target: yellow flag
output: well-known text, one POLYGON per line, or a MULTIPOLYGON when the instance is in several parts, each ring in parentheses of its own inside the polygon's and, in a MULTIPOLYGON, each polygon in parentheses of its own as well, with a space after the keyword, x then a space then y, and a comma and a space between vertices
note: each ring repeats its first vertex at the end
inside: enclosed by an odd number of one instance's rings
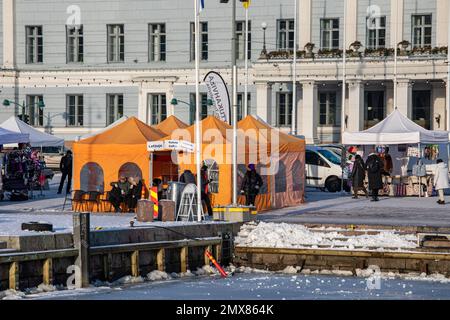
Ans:
POLYGON ((252 0, 245 0, 247 1, 243 1, 243 3, 242 3, 244 8, 247 9, 248 9, 249 5, 250 7, 251 1, 252 0))

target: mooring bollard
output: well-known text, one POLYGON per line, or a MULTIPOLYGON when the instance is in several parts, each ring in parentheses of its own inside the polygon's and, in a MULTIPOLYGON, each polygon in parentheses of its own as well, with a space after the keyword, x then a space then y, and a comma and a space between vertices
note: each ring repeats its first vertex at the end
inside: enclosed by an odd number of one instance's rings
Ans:
POLYGON ((76 282, 77 286, 83 288, 88 287, 90 284, 89 270, 90 266, 89 262, 90 258, 90 213, 82 212, 84 213, 77 213, 79 212, 73 214, 73 239, 75 248, 78 249, 78 256, 75 262, 76 267, 76 277, 79 277, 76 282))

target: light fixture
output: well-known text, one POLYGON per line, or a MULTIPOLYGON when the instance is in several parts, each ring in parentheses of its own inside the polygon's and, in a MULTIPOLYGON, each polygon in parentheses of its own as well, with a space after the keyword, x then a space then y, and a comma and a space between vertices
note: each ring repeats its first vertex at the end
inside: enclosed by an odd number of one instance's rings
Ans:
POLYGON ((434 115, 436 123, 438 124, 438 128, 440 128, 441 116, 440 114, 436 114, 434 115))
POLYGON ((3 101, 3 106, 7 106, 6 107, 10 106, 10 101, 6 99, 3 101))

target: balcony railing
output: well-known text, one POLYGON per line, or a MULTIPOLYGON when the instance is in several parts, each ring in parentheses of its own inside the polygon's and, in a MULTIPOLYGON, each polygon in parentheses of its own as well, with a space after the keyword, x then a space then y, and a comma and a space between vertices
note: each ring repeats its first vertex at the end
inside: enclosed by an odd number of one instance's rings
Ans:
MULTIPOLYGON (((397 53, 399 57, 403 58, 428 57, 439 58, 443 58, 447 57, 448 47, 418 47, 410 50, 399 48, 397 53)), ((347 55, 347 58, 372 59, 376 59, 394 57, 395 53, 394 48, 388 48, 370 49, 368 48, 364 50, 360 50, 350 49, 346 51, 347 55)), ((333 59, 342 58, 343 50, 339 49, 334 49, 328 50, 320 49, 314 52, 311 49, 307 50, 297 50, 297 59, 307 59, 311 60, 318 59, 333 59)), ((293 58, 293 50, 278 50, 269 52, 266 54, 261 54, 260 60, 288 60, 293 58)))

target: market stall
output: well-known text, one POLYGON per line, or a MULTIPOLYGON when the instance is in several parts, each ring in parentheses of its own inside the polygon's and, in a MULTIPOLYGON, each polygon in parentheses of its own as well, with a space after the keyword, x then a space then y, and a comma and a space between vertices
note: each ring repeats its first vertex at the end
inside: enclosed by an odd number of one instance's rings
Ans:
POLYGON ((176 117, 172 115, 165 119, 165 120, 154 126, 155 129, 157 129, 166 135, 169 135, 174 131, 178 129, 184 129, 190 126, 187 125, 187 124, 180 120, 176 117))
POLYGON ((391 114, 378 124, 366 130, 359 132, 344 132, 342 141, 345 146, 353 146, 355 152, 360 153, 365 159, 370 152, 374 147, 383 158, 388 146, 393 163, 393 169, 391 175, 385 179, 387 181, 384 193, 391 195, 421 195, 423 191, 425 195, 430 195, 432 191, 432 178, 435 160, 440 157, 449 160, 449 133, 446 131, 433 131, 427 130, 412 121, 396 109, 391 114))
MULTIPOLYGON (((257 210, 264 210, 283 207, 302 203, 304 191, 304 153, 305 141, 282 133, 261 121, 249 116, 238 124, 238 188, 240 186, 248 164, 254 163, 264 182, 263 188, 256 199, 257 210), (279 137, 276 143, 272 143, 271 136, 279 137)), ((213 206, 229 205, 232 201, 232 127, 213 116, 209 116, 201 122, 202 142, 202 163, 207 165, 209 178, 211 182, 209 186, 213 206)), ((178 153, 179 172, 189 169, 195 174, 196 172, 195 153, 178 153)), ((194 142, 195 126, 190 126, 183 131, 166 137, 162 140, 181 140, 194 142)), ((244 204, 244 198, 239 196, 238 202, 244 204)))
POLYGON ((64 139, 59 138, 55 136, 38 130, 27 124, 16 117, 12 116, 1 124, 0 123, 0 127, 17 133, 25 134, 29 135, 29 142, 32 147, 43 147, 64 146, 64 139))
POLYGON ((162 180, 170 180, 178 176, 177 167, 171 162, 170 153, 166 152, 155 153, 153 161, 151 165, 147 148, 147 142, 161 139, 164 135, 159 131, 149 126, 134 117, 126 119, 121 119, 119 123, 111 126, 95 135, 74 143, 73 147, 74 165, 73 172, 74 190, 92 191, 103 192, 110 190, 110 183, 117 181, 120 175, 128 177, 139 177, 148 189, 150 179, 158 178, 162 180))

